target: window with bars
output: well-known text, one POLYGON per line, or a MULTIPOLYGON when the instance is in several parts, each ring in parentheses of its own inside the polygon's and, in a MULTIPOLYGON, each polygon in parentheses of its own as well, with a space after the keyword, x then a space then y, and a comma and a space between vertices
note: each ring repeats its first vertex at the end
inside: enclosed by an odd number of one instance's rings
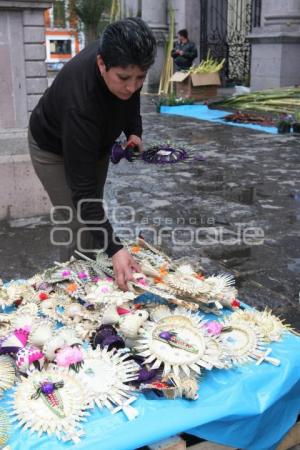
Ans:
POLYGON ((261 9, 262 5, 261 4, 261 0, 252 0, 252 26, 255 27, 260 27, 261 25, 261 9))
POLYGON ((72 53, 72 49, 71 47, 72 43, 71 39, 53 39, 49 41, 50 43, 50 52, 51 56, 56 55, 66 55, 70 56, 72 53))

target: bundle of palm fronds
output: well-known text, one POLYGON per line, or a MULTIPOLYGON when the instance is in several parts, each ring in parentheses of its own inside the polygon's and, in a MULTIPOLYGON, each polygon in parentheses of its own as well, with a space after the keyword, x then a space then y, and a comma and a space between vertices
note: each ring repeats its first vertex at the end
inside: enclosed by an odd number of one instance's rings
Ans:
POLYGON ((121 4, 120 0, 112 0, 111 2, 110 19, 110 23, 112 23, 120 19, 121 17, 121 4))
POLYGON ((212 57, 209 49, 206 59, 202 59, 200 64, 196 66, 192 66, 186 71, 190 74, 201 74, 214 73, 218 72, 222 69, 225 62, 225 58, 220 61, 220 62, 212 57))
POLYGON ((289 87, 285 88, 281 88, 259 91, 248 94, 239 95, 233 96, 224 100, 211 103, 209 106, 215 108, 217 107, 228 108, 236 110, 249 110, 281 114, 294 114, 300 110, 300 87, 289 87))
POLYGON ((174 38, 175 16, 174 10, 170 7, 168 11, 169 17, 169 30, 168 37, 166 42, 165 51, 165 60, 163 69, 161 74, 159 86, 158 95, 167 95, 172 93, 173 87, 172 82, 169 81, 173 73, 173 60, 171 56, 171 52, 173 47, 174 38))

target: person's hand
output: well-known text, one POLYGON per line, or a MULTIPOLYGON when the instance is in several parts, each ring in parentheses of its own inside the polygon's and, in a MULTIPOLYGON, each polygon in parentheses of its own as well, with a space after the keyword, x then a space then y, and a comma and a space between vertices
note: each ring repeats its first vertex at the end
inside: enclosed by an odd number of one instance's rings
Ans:
POLYGON ((125 145, 126 148, 131 148, 136 147, 138 148, 140 153, 142 153, 144 149, 143 146, 142 141, 140 137, 135 135, 130 135, 126 144, 125 145))
POLYGON ((180 54, 180 50, 178 48, 176 51, 176 54, 180 54))
POLYGON ((133 275, 132 277, 133 272, 141 272, 141 269, 139 265, 130 254, 127 250, 123 248, 117 252, 112 256, 113 268, 114 270, 115 280, 119 288, 126 292, 128 288, 127 282, 133 280, 133 275))
POLYGON ((181 50, 178 52, 180 53, 178 54, 182 56, 184 54, 183 50, 181 50))

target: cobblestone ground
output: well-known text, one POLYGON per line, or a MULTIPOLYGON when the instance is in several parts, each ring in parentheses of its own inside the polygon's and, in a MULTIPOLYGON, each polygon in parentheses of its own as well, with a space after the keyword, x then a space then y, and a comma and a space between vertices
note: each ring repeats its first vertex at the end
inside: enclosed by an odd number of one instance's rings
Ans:
MULTIPOLYGON (((144 137, 146 147, 154 140, 171 141, 191 148, 191 158, 188 162, 165 166, 153 166, 139 161, 131 164, 124 160, 117 165, 111 167, 106 187, 106 197, 110 205, 111 217, 119 234, 125 237, 139 229, 151 241, 161 238, 161 247, 174 257, 191 258, 195 264, 200 264, 208 274, 220 271, 230 272, 235 276, 241 299, 261 309, 268 306, 300 330, 299 284, 300 258, 299 252, 300 196, 299 163, 300 159, 299 136, 272 135, 247 129, 222 125, 175 116, 156 114, 152 97, 144 96, 143 101, 144 137), (206 156, 206 161, 197 161, 193 158, 200 153, 206 156)), ((50 227, 48 217, 26 221, 18 220, 0 224, 0 268, 3 279, 26 277, 51 264, 58 256, 58 251, 50 245, 48 237, 50 227)))

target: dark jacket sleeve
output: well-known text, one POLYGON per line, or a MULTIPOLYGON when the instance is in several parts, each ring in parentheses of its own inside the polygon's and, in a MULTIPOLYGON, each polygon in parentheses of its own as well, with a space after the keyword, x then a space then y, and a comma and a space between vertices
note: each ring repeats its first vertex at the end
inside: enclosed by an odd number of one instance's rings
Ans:
POLYGON ((127 138, 131 135, 135 135, 139 137, 141 137, 143 132, 142 125, 142 120, 140 112, 140 91, 135 94, 135 96, 134 101, 130 112, 129 113, 128 121, 127 125, 124 130, 123 130, 127 138))
POLYGON ((176 51, 178 48, 178 43, 175 43, 174 47, 171 52, 171 56, 172 58, 176 58, 178 55, 176 52, 176 51))
POLYGON ((197 56, 197 49, 194 43, 193 42, 189 42, 184 50, 183 56, 184 56, 190 59, 190 60, 194 60, 197 56))
MULTIPOLYGON (((80 209, 83 226, 91 228, 90 232, 92 233, 99 249, 104 249, 110 257, 123 247, 119 240, 114 234, 112 227, 106 216, 101 202, 92 200, 99 200, 99 190, 97 172, 97 162, 101 156, 100 150, 101 146, 101 123, 92 120, 83 113, 70 108, 64 113, 63 130, 63 154, 65 165, 65 170, 68 184, 72 192, 72 198, 74 206, 77 210, 79 205, 77 204, 81 201, 80 209)), ((103 191, 103 186, 100 186, 100 191, 103 191)))

